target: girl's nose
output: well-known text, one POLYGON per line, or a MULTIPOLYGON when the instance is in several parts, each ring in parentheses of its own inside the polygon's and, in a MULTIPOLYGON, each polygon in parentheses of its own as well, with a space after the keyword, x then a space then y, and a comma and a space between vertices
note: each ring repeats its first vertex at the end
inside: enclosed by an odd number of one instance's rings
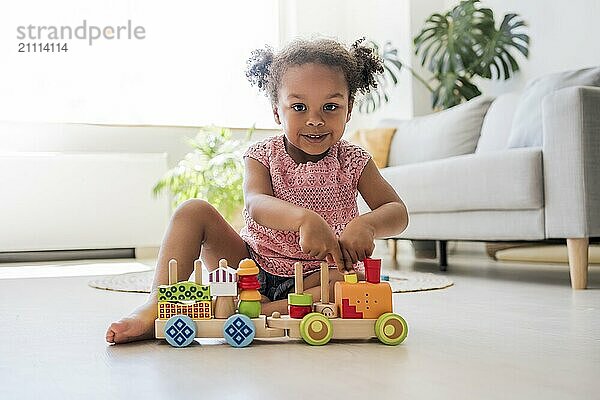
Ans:
POLYGON ((315 113, 310 115, 309 116, 306 122, 306 125, 309 126, 322 126, 325 124, 322 117, 321 118, 320 114, 315 113))

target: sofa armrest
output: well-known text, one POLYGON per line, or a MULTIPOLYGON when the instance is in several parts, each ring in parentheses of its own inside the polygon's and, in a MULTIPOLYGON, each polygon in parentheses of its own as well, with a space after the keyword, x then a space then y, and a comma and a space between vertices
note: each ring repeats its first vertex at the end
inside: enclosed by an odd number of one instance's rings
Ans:
POLYGON ((544 178, 546 238, 576 238, 600 236, 600 88, 579 86, 561 89, 545 97, 542 106, 543 132, 543 160, 544 178))

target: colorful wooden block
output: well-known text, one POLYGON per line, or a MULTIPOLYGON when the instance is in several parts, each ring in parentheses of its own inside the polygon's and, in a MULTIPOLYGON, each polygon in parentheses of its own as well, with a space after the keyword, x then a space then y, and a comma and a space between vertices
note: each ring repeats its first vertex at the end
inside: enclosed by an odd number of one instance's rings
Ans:
POLYGON ((345 282, 354 284, 358 282, 357 274, 355 273, 349 273, 344 275, 344 280, 345 282))
POLYGON ((306 315, 312 312, 312 305, 306 306, 302 306, 288 305, 288 311, 290 318, 299 319, 303 318, 306 315))
POLYGON ((229 283, 237 281, 237 271, 233 268, 228 266, 226 259, 219 260, 219 264, 218 268, 210 272, 208 276, 209 282, 210 284, 219 283, 229 283))
POLYGON ((238 304, 238 312, 247 316, 250 318, 256 318, 260 315, 261 309, 261 303, 258 301, 249 301, 241 300, 238 304))
POLYGON ((233 296, 217 296, 213 301, 213 313, 215 318, 220 319, 227 319, 236 312, 236 307, 235 303, 237 298, 233 296))
POLYGON ((260 287, 260 283, 256 277, 257 276, 246 276, 242 278, 255 278, 253 279, 247 280, 241 281, 241 280, 237 282, 238 288, 241 290, 248 290, 259 289, 260 287))
POLYGON ((211 283, 210 286, 211 296, 238 296, 238 288, 236 282, 229 282, 227 283, 211 283))
POLYGON ((260 292, 257 290, 244 290, 240 292, 239 296, 240 300, 247 301, 260 301, 262 297, 261 296, 260 292))
POLYGON ((237 274, 239 277, 249 275, 258 275, 259 271, 259 270, 254 261, 250 259, 244 259, 242 260, 241 260, 238 267, 237 274))
POLYGON ((383 282, 376 284, 365 282, 360 282, 355 284, 346 282, 336 282, 334 287, 335 295, 335 304, 338 306, 341 318, 359 318, 376 319, 381 315, 388 312, 392 312, 392 292, 389 283, 383 282))
POLYGON ((212 318, 212 306, 210 301, 202 301, 191 304, 186 304, 171 302, 158 302, 158 319, 168 319, 179 314, 188 316, 193 319, 208 319, 212 318))
POLYGON ((363 264, 365 269, 365 280, 370 283, 374 283, 375 284, 380 282, 381 264, 381 259, 375 259, 367 258, 363 260, 363 264))
POLYGON ((241 314, 236 314, 228 318, 223 327, 223 336, 232 347, 246 347, 253 341, 256 333, 256 329, 251 319, 245 315, 241 314))
POLYGON ((290 305, 301 306, 311 306, 313 303, 313 298, 312 294, 308 293, 296 294, 298 293, 289 293, 288 296, 288 304, 290 305))
POLYGON ((210 287, 207 285, 199 285, 194 282, 187 281, 183 281, 178 283, 170 285, 163 285, 159 286, 158 301, 207 301, 211 299, 210 287))

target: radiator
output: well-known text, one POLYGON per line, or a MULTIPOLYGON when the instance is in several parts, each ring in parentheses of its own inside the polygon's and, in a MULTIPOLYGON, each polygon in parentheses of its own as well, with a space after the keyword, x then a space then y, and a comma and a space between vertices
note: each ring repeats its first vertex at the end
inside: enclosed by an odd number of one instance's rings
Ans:
POLYGON ((151 190, 154 184, 167 171, 167 155, 163 153, 19 153, 0 153, 0 252, 155 247, 159 246, 169 217, 168 197, 153 198, 151 190))

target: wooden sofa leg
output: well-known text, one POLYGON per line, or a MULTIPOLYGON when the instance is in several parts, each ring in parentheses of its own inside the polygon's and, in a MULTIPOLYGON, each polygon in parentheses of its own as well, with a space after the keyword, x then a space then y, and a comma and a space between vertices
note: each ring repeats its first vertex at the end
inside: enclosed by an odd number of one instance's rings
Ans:
POLYGON ((440 271, 446 271, 448 266, 447 261, 447 241, 443 240, 439 240, 441 241, 436 241, 436 250, 438 258, 439 263, 440 271))
POLYGON ((397 240, 395 239, 388 239, 387 241, 388 247, 390 254, 391 259, 394 261, 396 260, 397 252, 397 240))
POLYGON ((570 274, 572 289, 587 289, 588 265, 588 256, 589 238, 572 238, 567 240, 567 247, 570 270, 570 274))

